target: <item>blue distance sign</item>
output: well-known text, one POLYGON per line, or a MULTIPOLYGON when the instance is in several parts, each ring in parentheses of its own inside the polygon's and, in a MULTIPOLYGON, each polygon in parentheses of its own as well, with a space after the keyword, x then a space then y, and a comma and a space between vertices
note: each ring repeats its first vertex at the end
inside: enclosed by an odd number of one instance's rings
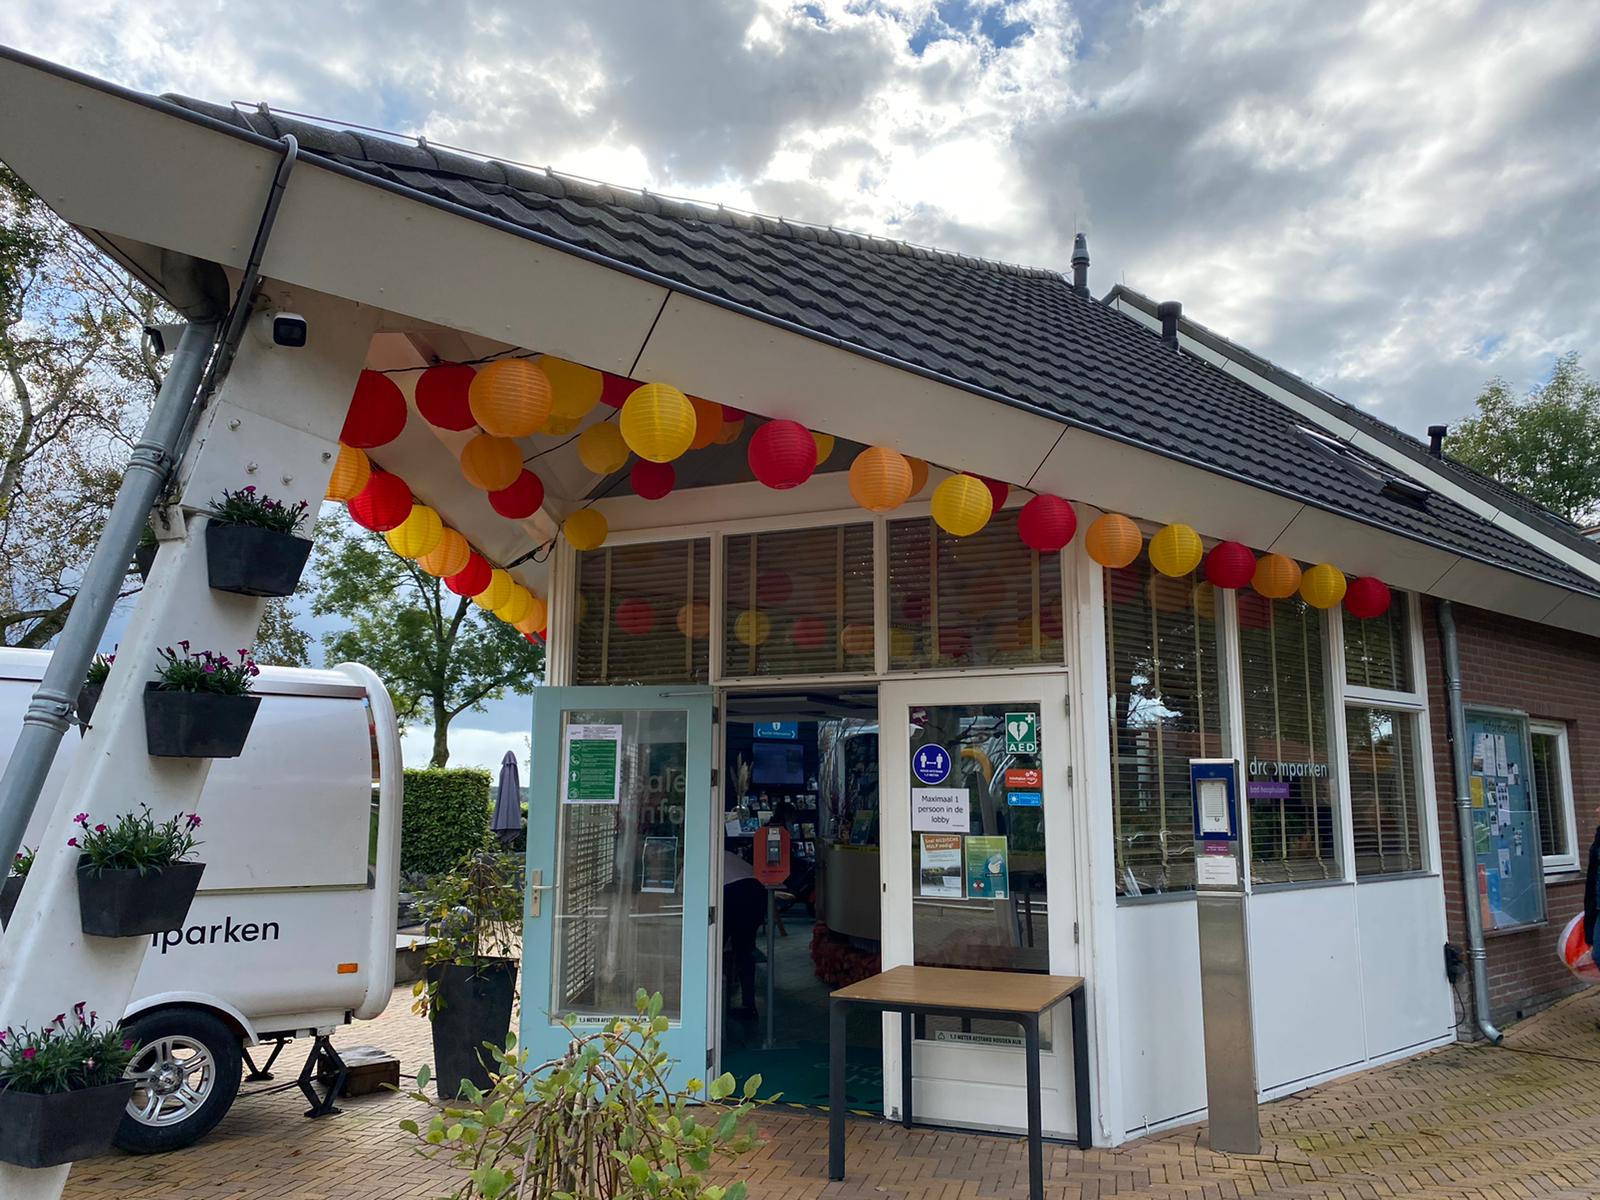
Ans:
POLYGON ((914 750, 912 754, 912 766, 913 774, 920 783, 929 786, 941 785, 948 777, 951 769, 951 757, 943 747, 936 744, 928 744, 914 750))

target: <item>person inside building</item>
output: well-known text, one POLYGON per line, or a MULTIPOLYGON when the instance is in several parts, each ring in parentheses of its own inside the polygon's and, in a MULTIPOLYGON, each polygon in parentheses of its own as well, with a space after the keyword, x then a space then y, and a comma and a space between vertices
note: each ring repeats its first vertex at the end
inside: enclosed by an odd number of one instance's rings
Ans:
MULTIPOLYGON (((1591 958, 1595 955, 1595 937, 1597 920, 1600 916, 1600 804, 1594 810, 1596 825, 1595 834, 1588 852, 1584 905, 1583 934, 1585 942, 1591 947, 1591 958)), ((1600 966, 1600 957, 1595 962, 1600 966)))
POLYGON ((738 982, 742 1004, 733 1010, 735 1015, 749 1017, 755 1016, 755 965, 756 939, 766 915, 766 889, 754 876, 750 863, 732 850, 725 850, 723 865, 723 892, 724 918, 738 982))

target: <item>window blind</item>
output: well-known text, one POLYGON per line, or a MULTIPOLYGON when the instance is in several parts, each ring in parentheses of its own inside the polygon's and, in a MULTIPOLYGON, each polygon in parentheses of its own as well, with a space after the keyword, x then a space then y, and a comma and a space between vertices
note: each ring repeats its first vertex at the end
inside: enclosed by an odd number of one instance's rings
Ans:
POLYGON ((1424 870, 1425 865, 1422 848, 1423 813, 1416 747, 1415 714, 1374 707, 1349 705, 1346 712, 1352 829, 1356 877, 1365 878, 1424 870))
POLYGON ((773 531, 726 537, 723 546, 725 584, 723 674, 728 677, 856 672, 874 670, 873 546, 872 527, 865 523, 812 529, 773 531))
POLYGON ((1532 734, 1532 769, 1538 813, 1541 853, 1545 858, 1573 856, 1576 850, 1569 842, 1566 812, 1570 800, 1563 772, 1558 735, 1534 730, 1532 734))
POLYGON ((1352 686, 1410 692, 1414 688, 1409 647, 1409 604, 1406 595, 1396 592, 1388 610, 1376 618, 1358 619, 1345 614, 1343 625, 1344 652, 1347 683, 1352 686))
POLYGON ((709 542, 703 539, 604 548, 579 554, 574 679, 579 684, 618 683, 706 682, 708 678, 708 640, 710 632, 709 575, 709 542))

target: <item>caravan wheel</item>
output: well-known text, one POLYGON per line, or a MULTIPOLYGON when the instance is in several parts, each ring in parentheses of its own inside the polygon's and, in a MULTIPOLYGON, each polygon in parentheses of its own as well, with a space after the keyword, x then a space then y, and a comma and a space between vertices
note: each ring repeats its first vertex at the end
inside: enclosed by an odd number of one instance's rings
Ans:
POLYGON ((114 1142, 121 1149, 135 1153, 155 1153, 187 1147, 207 1134, 225 1115, 237 1095, 241 1079, 242 1057, 239 1037, 218 1017, 200 1010, 176 1009, 143 1014, 127 1026, 127 1032, 141 1047, 126 1074, 138 1082, 114 1142))

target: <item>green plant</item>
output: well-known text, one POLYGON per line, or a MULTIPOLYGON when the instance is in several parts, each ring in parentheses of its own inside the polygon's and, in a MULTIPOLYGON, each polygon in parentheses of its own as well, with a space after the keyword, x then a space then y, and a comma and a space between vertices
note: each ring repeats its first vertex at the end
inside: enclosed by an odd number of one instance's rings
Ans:
POLYGON ((109 655, 97 653, 92 660, 87 670, 85 680, 85 686, 92 686, 103 685, 106 681, 116 657, 114 653, 109 655))
POLYGON ((286 507, 282 502, 257 493, 255 485, 248 485, 244 488, 233 491, 224 490, 221 500, 212 500, 211 511, 213 520, 217 523, 264 528, 292 535, 306 519, 308 506, 305 500, 286 507))
POLYGON ((704 1088, 709 1104, 700 1105, 701 1080, 691 1080, 685 1091, 675 1092, 666 1084, 669 1059, 659 1042, 668 1025, 660 996, 639 992, 636 1017, 616 1020, 596 1032, 579 1033, 568 1023, 571 1040, 564 1055, 530 1068, 511 1035, 498 1055, 500 1066, 488 1091, 470 1090, 465 1099, 438 1101, 425 1091, 429 1075, 424 1067, 411 1098, 435 1110, 425 1126, 406 1118, 400 1126, 423 1140, 425 1157, 445 1158, 467 1173, 467 1181, 452 1195, 458 1200, 535 1197, 555 1200, 744 1200, 746 1183, 708 1184, 702 1175, 720 1161, 731 1164, 760 1143, 746 1119, 753 1110, 761 1077, 749 1077, 738 1100, 727 1103, 737 1090, 733 1076, 724 1074, 704 1088))
POLYGON ((16 854, 10 872, 11 877, 26 878, 34 862, 36 855, 36 850, 24 846, 16 854))
POLYGON ((88 813, 78 813, 74 819, 83 832, 69 839, 68 845, 77 848, 88 861, 87 868, 97 875, 109 870, 136 870, 143 876, 187 859, 199 843, 193 833, 202 823, 198 814, 177 814, 162 823, 155 822, 147 805, 139 814, 124 814, 113 824, 100 823, 91 827, 88 813))
POLYGON ((239 651, 240 659, 236 664, 226 656, 207 651, 194 654, 190 652, 188 640, 178 643, 184 653, 180 656, 171 646, 158 651, 166 661, 157 670, 162 690, 170 691, 241 695, 248 693, 259 670, 246 648, 239 651))
POLYGON ((0 1030, 0 1089, 35 1094, 52 1094, 100 1087, 120 1081, 137 1051, 137 1045, 115 1025, 99 1026, 97 1013, 90 1012, 85 1017, 86 1001, 74 1005, 70 1024, 67 1013, 58 1014, 51 1024, 36 1032, 24 1026, 0 1030))
POLYGON ((465 855, 485 845, 489 838, 489 823, 492 809, 489 771, 470 768, 407 769, 404 774, 404 802, 402 812, 401 867, 404 872, 430 875, 449 870, 465 855))
MULTIPOLYGON (((479 848, 463 857, 451 870, 434 878, 415 900, 429 940, 422 949, 426 966, 454 965, 478 969, 487 961, 511 956, 518 944, 522 911, 522 893, 518 883, 515 856, 479 848)), ((430 1017, 440 1003, 434 989, 425 978, 413 984, 414 1012, 430 1017)))

